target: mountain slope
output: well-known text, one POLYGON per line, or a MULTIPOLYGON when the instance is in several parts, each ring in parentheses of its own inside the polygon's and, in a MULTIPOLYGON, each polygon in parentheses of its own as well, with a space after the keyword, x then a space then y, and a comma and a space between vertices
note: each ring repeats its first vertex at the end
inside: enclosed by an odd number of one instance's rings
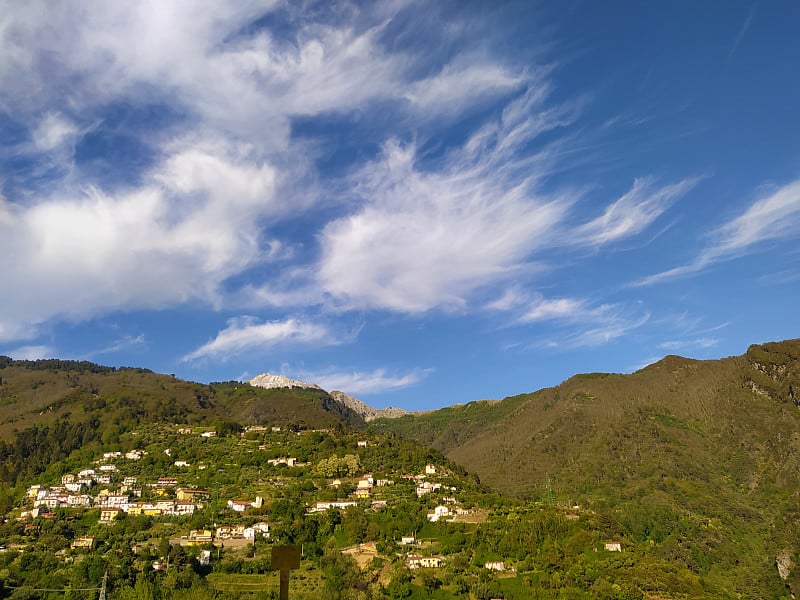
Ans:
POLYGON ((87 444, 114 441, 122 433, 144 423, 185 423, 233 429, 245 424, 268 424, 274 426, 319 429, 343 425, 363 427, 364 421, 358 414, 336 402, 321 389, 264 389, 237 382, 225 382, 206 385, 181 380, 169 375, 160 375, 144 369, 102 367, 93 363, 59 360, 17 361, 0 356, 0 482, 8 483, 42 471, 50 463, 87 444))
MULTIPOLYGON (((798 558, 800 487, 800 410, 797 405, 800 386, 800 339, 751 347, 745 355, 714 361, 699 361, 670 356, 631 375, 595 374, 575 376, 558 386, 494 403, 479 402, 399 419, 375 421, 371 427, 380 432, 393 432, 432 445, 497 489, 528 497, 600 506, 641 507, 642 514, 641 535, 647 539, 658 527, 648 521, 661 512, 676 523, 685 517, 707 530, 677 539, 674 551, 686 555, 686 545, 708 544, 708 548, 694 548, 686 560, 719 562, 712 571, 731 578, 734 567, 750 573, 774 574, 776 556, 785 551, 798 558), (758 561, 746 570, 744 561, 758 561)), ((740 590, 750 584, 744 580, 737 585, 740 590)))

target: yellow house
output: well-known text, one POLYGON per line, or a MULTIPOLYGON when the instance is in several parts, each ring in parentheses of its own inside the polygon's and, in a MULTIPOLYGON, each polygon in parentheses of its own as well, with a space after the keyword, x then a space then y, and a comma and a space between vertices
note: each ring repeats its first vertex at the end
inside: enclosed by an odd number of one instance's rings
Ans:
POLYGON ((210 495, 208 491, 185 488, 178 488, 176 491, 176 496, 178 500, 185 501, 193 501, 206 498, 210 495))
POLYGON ((71 545, 71 549, 82 548, 92 549, 94 545, 95 541, 95 537, 78 537, 74 539, 71 545))
POLYGON ((127 514, 140 516, 143 512, 143 508, 142 503, 129 503, 127 507, 127 514))
POLYGON ((204 544, 212 542, 213 535, 211 530, 191 530, 187 539, 186 545, 191 546, 195 546, 204 544))
POLYGON ((123 512, 120 508, 104 508, 101 509, 99 522, 102 523, 109 524, 115 521, 119 514, 123 512))

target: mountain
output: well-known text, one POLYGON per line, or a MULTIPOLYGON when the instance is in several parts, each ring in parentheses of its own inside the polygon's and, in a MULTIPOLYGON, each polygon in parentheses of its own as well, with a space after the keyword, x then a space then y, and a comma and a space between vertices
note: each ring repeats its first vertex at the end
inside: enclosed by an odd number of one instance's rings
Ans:
POLYGON ((234 430, 246 424, 262 424, 297 429, 322 429, 343 426, 363 428, 365 420, 352 410, 335 401, 324 391, 316 387, 263 389, 238 382, 219 382, 206 385, 182 380, 170 375, 157 374, 145 369, 107 367, 84 361, 51 360, 19 361, 0 355, 0 481, 9 482, 40 472, 50 463, 85 445, 117 439, 121 434, 143 424, 164 423, 212 426, 222 430, 234 430))
MULTIPOLYGON (((796 563, 800 530, 800 339, 751 346, 743 356, 703 361, 671 356, 630 375, 598 373, 577 375, 555 387, 494 402, 481 401, 391 420, 377 419, 369 425, 375 432, 391 432, 436 448, 495 488, 523 497, 593 506, 615 506, 626 514, 641 510, 641 538, 658 540, 683 522, 695 523, 675 541, 674 551, 683 555, 699 569, 711 561, 726 565, 729 574, 749 560, 761 563, 748 572, 773 573, 777 559, 788 552, 796 563)), ((799 569, 794 569, 794 590, 800 583, 799 569)))
MULTIPOLYGON (((352 411, 366 422, 379 418, 395 418, 409 413, 403 409, 391 407, 383 409, 376 409, 359 399, 341 391, 334 390, 329 393, 330 398, 341 405, 345 411, 352 411)), ((292 379, 282 375, 262 373, 249 380, 249 385, 268 389, 289 388, 297 388, 323 390, 318 385, 292 379)))
POLYGON ((330 392, 330 396, 338 402, 351 409, 363 418, 367 422, 380 418, 397 418, 410 413, 400 408, 390 407, 382 409, 376 409, 357 398, 341 391, 334 390, 330 392))
POLYGON ((301 381, 292 379, 282 375, 266 373, 261 373, 247 382, 252 386, 269 389, 284 388, 322 389, 319 386, 301 381))

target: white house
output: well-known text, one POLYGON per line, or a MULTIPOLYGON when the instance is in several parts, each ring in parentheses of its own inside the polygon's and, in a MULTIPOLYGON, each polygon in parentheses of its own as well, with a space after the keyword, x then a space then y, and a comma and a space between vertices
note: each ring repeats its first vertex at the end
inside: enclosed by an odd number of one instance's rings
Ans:
POLYGON ((453 516, 448 506, 440 505, 435 508, 433 513, 427 513, 427 519, 432 522, 435 522, 439 520, 444 517, 453 516))
POLYGON ((409 569, 426 568, 440 568, 444 560, 440 557, 434 556, 430 557, 426 557, 415 555, 409 555, 407 558, 407 565, 409 569))

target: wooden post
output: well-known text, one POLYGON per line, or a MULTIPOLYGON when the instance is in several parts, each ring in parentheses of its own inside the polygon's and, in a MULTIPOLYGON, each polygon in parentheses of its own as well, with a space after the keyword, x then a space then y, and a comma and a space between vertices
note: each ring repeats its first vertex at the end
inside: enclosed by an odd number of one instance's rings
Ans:
POLYGON ((289 580, 290 570, 299 568, 301 552, 299 546, 277 546, 272 548, 271 559, 271 569, 280 571, 280 600, 288 600, 289 580))

